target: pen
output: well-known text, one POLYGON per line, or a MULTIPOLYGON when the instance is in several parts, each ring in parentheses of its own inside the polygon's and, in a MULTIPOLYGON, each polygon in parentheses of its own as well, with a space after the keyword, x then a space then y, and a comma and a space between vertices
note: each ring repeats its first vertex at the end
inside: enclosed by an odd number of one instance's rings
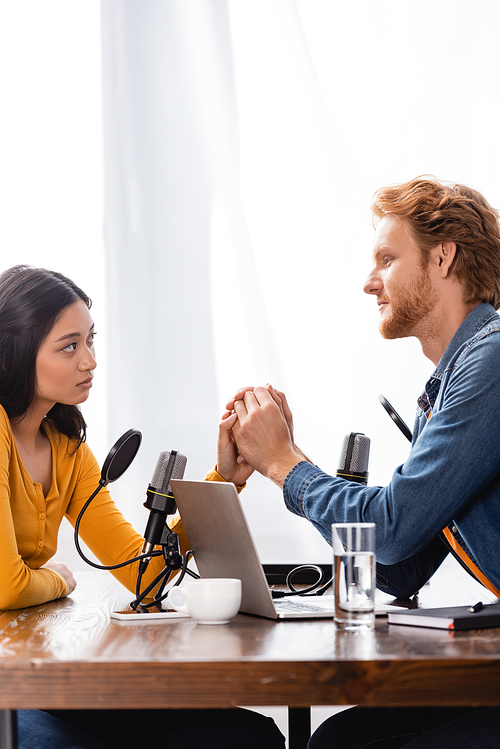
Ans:
POLYGON ((481 602, 477 602, 476 604, 468 608, 470 613, 475 613, 479 611, 483 608, 483 603, 481 602))

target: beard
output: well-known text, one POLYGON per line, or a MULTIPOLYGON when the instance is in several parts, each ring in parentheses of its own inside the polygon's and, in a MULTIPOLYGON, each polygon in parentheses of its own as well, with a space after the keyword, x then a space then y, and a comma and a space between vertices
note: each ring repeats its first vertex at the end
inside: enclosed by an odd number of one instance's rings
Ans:
POLYGON ((427 334, 431 333, 432 325, 430 314, 434 309, 437 301, 437 295, 432 286, 429 275, 427 265, 423 265, 419 276, 404 287, 393 292, 389 301, 389 312, 380 321, 379 330, 382 336, 387 339, 394 339, 413 336, 417 336, 423 332, 427 334))

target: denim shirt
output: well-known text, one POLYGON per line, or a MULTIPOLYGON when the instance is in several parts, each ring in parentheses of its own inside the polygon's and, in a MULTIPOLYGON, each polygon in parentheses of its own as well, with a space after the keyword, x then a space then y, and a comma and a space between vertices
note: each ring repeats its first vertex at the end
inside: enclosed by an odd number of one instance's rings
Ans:
POLYGON ((500 317, 491 305, 482 303, 473 309, 456 332, 419 398, 410 454, 405 463, 396 468, 390 483, 387 487, 365 486, 327 475, 309 462, 298 463, 286 477, 283 488, 285 504, 295 514, 308 518, 327 540, 331 544, 331 524, 335 522, 374 522, 376 526, 377 560, 377 585, 393 595, 406 597, 412 595, 426 582, 449 552, 439 534, 447 525, 474 563, 496 587, 500 589, 500 317))

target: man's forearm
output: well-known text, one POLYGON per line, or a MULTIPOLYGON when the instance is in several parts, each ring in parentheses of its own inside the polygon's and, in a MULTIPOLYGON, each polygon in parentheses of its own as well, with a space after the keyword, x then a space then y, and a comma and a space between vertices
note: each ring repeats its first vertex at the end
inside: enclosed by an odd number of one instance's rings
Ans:
POLYGON ((307 459, 301 451, 297 450, 279 458, 274 459, 265 472, 265 475, 281 488, 282 488, 287 475, 297 464, 307 459))

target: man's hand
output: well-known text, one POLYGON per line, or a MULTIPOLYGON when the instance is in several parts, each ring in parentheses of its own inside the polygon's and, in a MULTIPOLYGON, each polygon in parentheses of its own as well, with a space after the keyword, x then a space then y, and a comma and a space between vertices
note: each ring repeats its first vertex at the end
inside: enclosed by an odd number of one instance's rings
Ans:
MULTIPOLYGON (((292 440, 293 442, 293 415, 288 405, 286 397, 284 393, 275 389, 269 384, 265 386, 279 407, 283 417, 287 423, 292 440)), ((254 392, 255 387, 251 386, 246 386, 248 387, 241 388, 235 395, 232 400, 226 404, 226 409, 231 414, 234 410, 234 405, 237 400, 243 400, 246 392, 254 392)))
POLYGON ((48 561, 42 568, 46 568, 50 569, 60 575, 64 579, 68 586, 68 595, 71 594, 76 587, 77 583, 72 573, 69 569, 65 564, 52 561, 48 561))
POLYGON ((303 454, 294 446, 292 433, 293 423, 290 410, 285 397, 286 411, 282 400, 278 394, 267 388, 257 387, 239 392, 233 401, 228 404, 234 406, 234 413, 226 420, 231 427, 240 454, 245 461, 261 473, 281 486, 286 476, 293 466, 304 459, 303 454))
MULTIPOLYGON (((298 454, 302 456, 302 459, 312 463, 312 462, 295 443, 294 438, 293 416, 290 408, 288 404, 286 396, 283 392, 276 389, 271 385, 267 383, 266 387, 273 399, 279 407, 281 413, 287 424, 294 451, 298 454)), ((254 392, 255 387, 244 387, 237 392, 231 401, 225 405, 229 412, 222 418, 227 418, 230 413, 234 411, 234 405, 237 400, 243 400, 246 392, 254 392)), ((244 461, 244 458, 240 456, 238 461, 244 461)))
POLYGON ((239 455, 232 431, 232 427, 236 419, 236 415, 230 411, 226 411, 223 415, 219 427, 219 432, 217 446, 217 472, 227 481, 232 482, 239 486, 243 485, 255 470, 239 455))

